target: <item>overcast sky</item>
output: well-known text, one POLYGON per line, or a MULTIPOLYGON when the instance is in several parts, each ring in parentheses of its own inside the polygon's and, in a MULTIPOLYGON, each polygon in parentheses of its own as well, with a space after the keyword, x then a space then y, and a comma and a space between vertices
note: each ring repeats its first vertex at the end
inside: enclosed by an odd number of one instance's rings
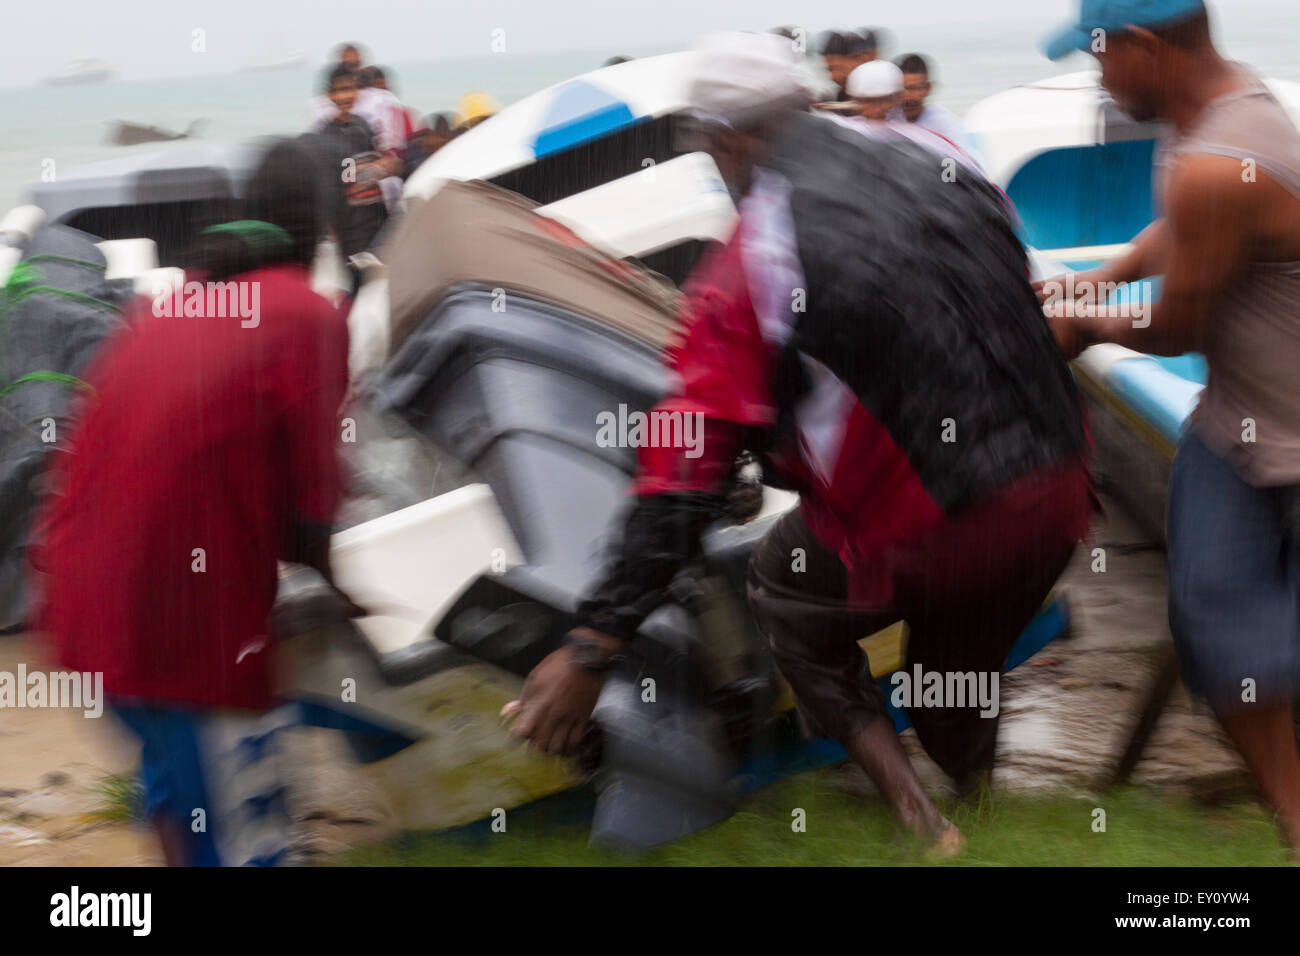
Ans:
MULTIPOLYGON (((724 28, 765 29, 780 24, 805 24, 814 32, 832 26, 880 25, 888 27, 1010 19, 1019 19, 1048 28, 1077 10, 1077 0, 914 0, 892 3, 853 3, 807 0, 445 0, 197 0, 6 0, 4 57, 0 60, 0 86, 25 85, 54 71, 70 60, 89 57, 113 60, 127 77, 231 71, 272 50, 301 49, 317 64, 338 40, 355 38, 369 45, 380 62, 460 57, 488 53, 493 28, 504 28, 508 52, 526 53, 574 49, 628 50, 682 42, 708 30, 724 28), (191 52, 191 36, 196 27, 205 30, 206 53, 191 52)), ((1235 20, 1252 11, 1294 12, 1300 0, 1217 0, 1235 20)))

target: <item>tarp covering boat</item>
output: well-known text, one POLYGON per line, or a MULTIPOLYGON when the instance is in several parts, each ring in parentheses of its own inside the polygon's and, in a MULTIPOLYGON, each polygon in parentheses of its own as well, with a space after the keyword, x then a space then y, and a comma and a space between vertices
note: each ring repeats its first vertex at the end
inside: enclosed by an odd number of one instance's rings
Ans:
POLYGON ((51 454, 55 453, 65 436, 70 399, 82 385, 78 377, 103 340, 121 324, 121 308, 133 290, 130 279, 106 279, 106 260, 93 237, 67 226, 50 225, 35 233, 0 294, 0 629, 21 625, 28 606, 24 557, 40 477, 51 454))
POLYGON ((599 320, 660 349, 666 343, 673 327, 677 295, 670 283, 626 264, 587 244, 563 225, 536 212, 537 204, 520 196, 480 182, 452 182, 415 210, 380 252, 389 274, 390 350, 396 352, 409 331, 449 289, 462 284, 479 284, 522 294, 599 320))

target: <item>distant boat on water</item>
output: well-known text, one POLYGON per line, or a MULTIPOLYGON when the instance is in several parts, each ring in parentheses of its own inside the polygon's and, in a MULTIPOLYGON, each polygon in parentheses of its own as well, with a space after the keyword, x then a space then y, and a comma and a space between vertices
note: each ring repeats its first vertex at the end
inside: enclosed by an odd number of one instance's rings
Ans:
POLYGON ((291 50, 264 56, 252 62, 245 67, 245 72, 265 72, 296 69, 301 68, 306 61, 305 52, 297 50, 291 50))
POLYGON ((117 145, 135 145, 147 142, 166 142, 189 138, 197 134, 203 124, 203 120, 196 120, 183 132, 178 133, 151 126, 123 121, 118 121, 110 128, 109 141, 117 145))
POLYGON ((116 70, 108 61, 96 59, 80 59, 69 62, 62 69, 46 78, 46 84, 55 86, 96 84, 105 82, 114 77, 116 70))

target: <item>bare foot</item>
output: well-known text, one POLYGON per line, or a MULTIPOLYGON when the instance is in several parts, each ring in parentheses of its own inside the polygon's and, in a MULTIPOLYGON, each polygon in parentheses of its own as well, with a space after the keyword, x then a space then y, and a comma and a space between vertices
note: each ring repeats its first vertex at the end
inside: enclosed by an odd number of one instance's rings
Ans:
POLYGON ((1288 846, 1291 861, 1295 864, 1300 865, 1300 815, 1279 815, 1277 821, 1284 840, 1288 846))
POLYGON ((925 855, 928 860, 939 861, 952 859, 963 853, 967 841, 956 826, 945 820, 945 825, 935 836, 925 855))

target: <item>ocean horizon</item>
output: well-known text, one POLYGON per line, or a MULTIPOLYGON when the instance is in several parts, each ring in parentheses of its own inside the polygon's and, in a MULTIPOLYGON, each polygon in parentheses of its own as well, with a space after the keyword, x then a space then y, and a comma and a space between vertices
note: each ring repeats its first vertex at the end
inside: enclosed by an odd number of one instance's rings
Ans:
MULTIPOLYGON (((309 102, 318 92, 322 64, 283 71, 214 73, 116 80, 85 86, 27 86, 0 90, 0 114, 6 134, 0 146, 0 213, 25 200, 27 188, 53 160, 56 173, 92 162, 158 148, 157 142, 122 148, 106 141, 113 122, 122 120, 179 132, 200 120, 199 141, 242 142, 268 135, 289 135, 304 131, 309 120, 309 102)), ((962 115, 973 103, 1010 87, 1094 67, 1092 58, 1079 54, 1053 64, 1038 51, 1044 24, 1022 20, 912 27, 891 31, 887 56, 916 50, 930 57, 937 67, 934 101, 962 115)), ((391 71, 393 88, 402 101, 422 114, 454 109, 463 92, 486 90, 504 107, 545 87, 599 67, 611 55, 647 56, 689 47, 686 40, 679 45, 500 54, 403 62, 375 59, 391 71)), ((1268 77, 1300 81, 1300 67, 1293 40, 1300 28, 1300 13, 1252 17, 1227 23, 1220 32, 1220 46, 1231 56, 1268 77)))

